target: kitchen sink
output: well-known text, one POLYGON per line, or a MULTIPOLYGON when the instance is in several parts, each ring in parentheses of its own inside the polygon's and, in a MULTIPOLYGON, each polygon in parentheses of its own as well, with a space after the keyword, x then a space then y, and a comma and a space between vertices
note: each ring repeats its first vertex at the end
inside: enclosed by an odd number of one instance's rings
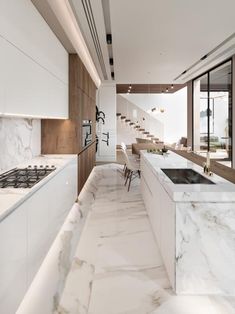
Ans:
POLYGON ((194 170, 189 168, 182 168, 178 169, 174 168, 169 168, 165 169, 161 168, 161 169, 170 179, 174 184, 216 184, 203 176, 194 170))

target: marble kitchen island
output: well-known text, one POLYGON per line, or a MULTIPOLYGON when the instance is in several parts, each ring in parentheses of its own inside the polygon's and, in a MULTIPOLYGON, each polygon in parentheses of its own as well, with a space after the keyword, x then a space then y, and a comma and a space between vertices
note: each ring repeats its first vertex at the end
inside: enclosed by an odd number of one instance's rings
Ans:
POLYGON ((235 296, 235 185, 216 175, 207 178, 216 184, 174 184, 160 168, 190 168, 205 176, 201 167, 172 152, 164 156, 141 152, 141 190, 150 221, 172 286, 177 294, 195 294, 199 295, 208 294, 226 295, 235 296))

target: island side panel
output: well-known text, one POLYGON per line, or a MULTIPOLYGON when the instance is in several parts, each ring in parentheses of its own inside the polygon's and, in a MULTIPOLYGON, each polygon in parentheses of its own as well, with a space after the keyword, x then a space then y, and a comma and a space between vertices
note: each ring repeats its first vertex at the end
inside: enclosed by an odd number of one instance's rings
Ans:
POLYGON ((141 190, 143 198, 148 215, 152 228, 155 237, 169 278, 172 287, 175 291, 175 204, 167 193, 158 179, 151 166, 147 163, 145 159, 141 158, 141 190))
POLYGON ((195 203, 176 203, 176 294, 204 294, 235 295, 235 203, 195 203))

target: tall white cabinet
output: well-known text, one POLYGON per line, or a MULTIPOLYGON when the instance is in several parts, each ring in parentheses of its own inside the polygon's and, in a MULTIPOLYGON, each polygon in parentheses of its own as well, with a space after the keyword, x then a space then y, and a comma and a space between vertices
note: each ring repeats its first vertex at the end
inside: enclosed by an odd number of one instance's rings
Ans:
POLYGON ((68 54, 30 0, 1 0, 0 3, 0 105, 0 115, 25 116, 55 118, 68 118, 68 54))

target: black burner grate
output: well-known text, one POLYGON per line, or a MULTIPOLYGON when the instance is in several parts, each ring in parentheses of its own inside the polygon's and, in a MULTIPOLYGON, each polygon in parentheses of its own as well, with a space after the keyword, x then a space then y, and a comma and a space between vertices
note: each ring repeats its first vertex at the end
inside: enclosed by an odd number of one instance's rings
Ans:
POLYGON ((49 165, 44 166, 42 165, 38 166, 34 165, 36 166, 29 166, 26 168, 15 168, 11 170, 0 175, 0 188, 30 188, 33 186, 57 168, 54 166, 47 166, 49 165))

